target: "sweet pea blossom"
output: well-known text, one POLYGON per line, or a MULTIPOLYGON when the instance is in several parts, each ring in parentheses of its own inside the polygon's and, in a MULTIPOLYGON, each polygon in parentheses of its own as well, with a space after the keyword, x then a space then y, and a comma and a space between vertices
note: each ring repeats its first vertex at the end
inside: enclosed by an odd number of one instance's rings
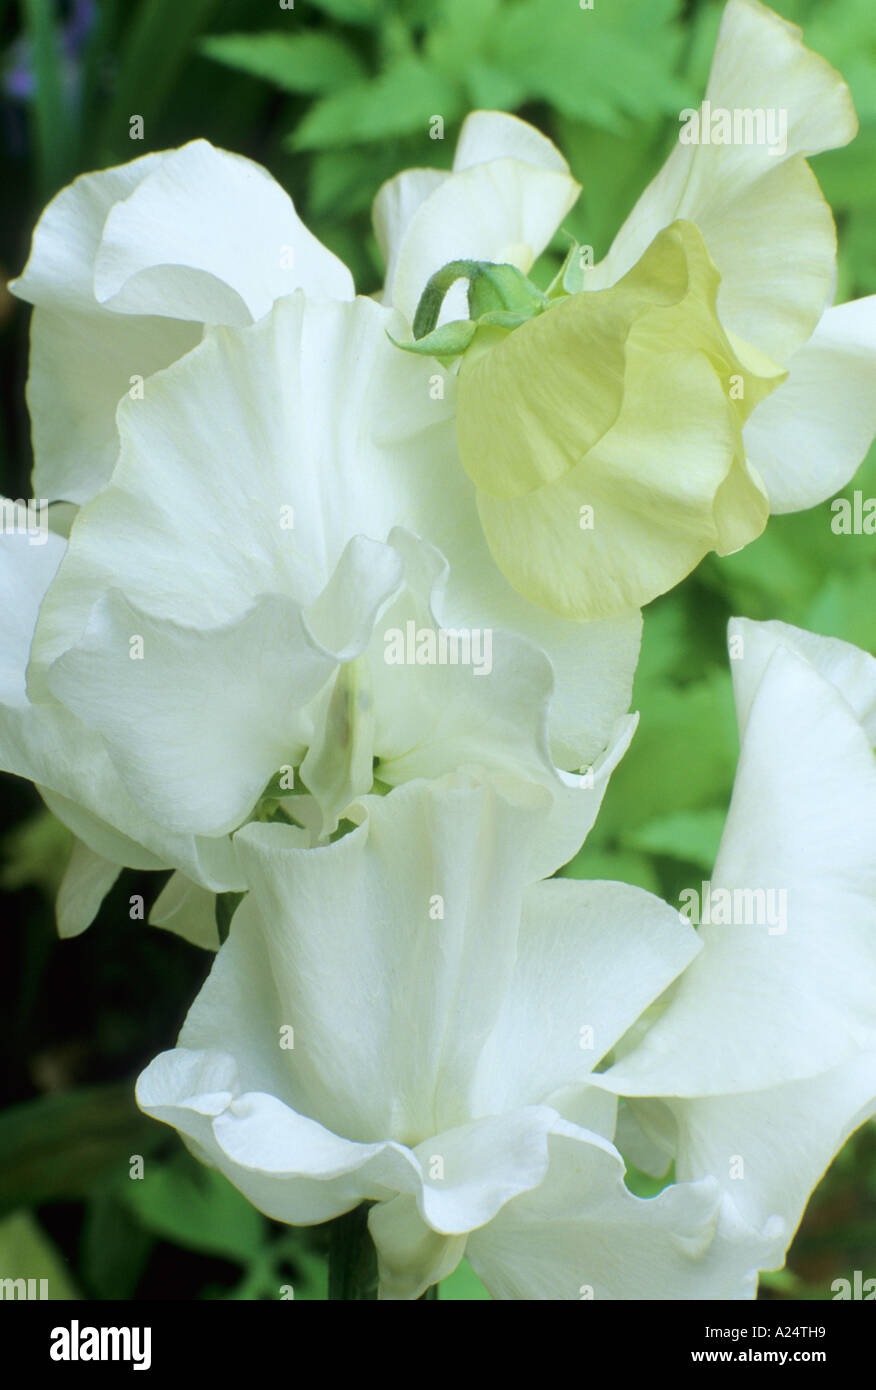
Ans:
MULTIPOLYGON (((458 427, 461 461, 477 486, 479 515, 494 559, 515 589, 554 613, 593 618, 643 604, 681 580, 709 550, 729 554, 757 537, 770 514, 813 506, 846 483, 869 446, 876 423, 870 380, 876 358, 876 298, 829 308, 835 282, 835 234, 831 215, 804 157, 851 141, 858 127, 846 84, 824 59, 803 47, 799 30, 753 0, 730 0, 723 17, 701 115, 729 113, 729 135, 679 143, 624 223, 604 261, 595 266, 575 253, 539 309, 487 312, 473 346, 459 286, 452 290, 454 314, 442 309, 434 352, 465 352, 460 369, 458 427), (783 115, 784 142, 757 141, 757 121, 778 110, 783 115), (746 117, 752 137, 733 144, 733 113, 746 117)), ((375 201, 375 225, 389 262, 387 291, 414 323, 413 294, 443 270, 502 259, 523 270, 548 228, 525 234, 509 216, 504 235, 481 215, 468 222, 462 197, 487 196, 511 147, 560 181, 565 165, 513 126, 479 116, 478 164, 443 177, 432 192, 423 170, 399 176, 375 201)))
MULTIPOLYGON (((28 401, 33 423, 35 496, 83 504, 108 481, 119 447, 114 417, 119 400, 199 343, 206 325, 243 326, 257 321, 279 299, 301 287, 311 297, 350 300, 355 292, 350 272, 304 227, 288 195, 259 164, 196 139, 177 150, 148 154, 122 166, 82 176, 53 199, 38 222, 27 267, 9 288, 33 306, 28 401)), ((471 179, 454 180, 449 210, 465 199, 478 253, 515 261, 528 270, 577 195, 578 187, 552 143, 524 123, 497 113, 477 113, 464 124, 457 151, 456 169, 473 168, 471 179), (489 149, 489 184, 483 184, 481 153, 489 149)), ((385 222, 401 272, 397 302, 405 306, 403 249, 395 246, 402 222, 414 212, 410 177, 382 197, 378 236, 385 222)), ((445 177, 430 170, 413 180, 432 188, 445 177)), ((430 210, 429 229, 441 239, 444 229, 430 210)))
MULTIPOLYGON (((399 353, 386 333, 398 316, 370 300, 312 301, 299 292, 280 301, 256 325, 212 330, 187 356, 151 378, 143 400, 125 398, 117 412, 121 451, 111 484, 78 512, 55 580, 40 603, 27 668, 26 697, 44 720, 74 715, 97 740, 124 793, 128 815, 115 827, 153 852, 155 825, 163 828, 164 864, 210 892, 243 888, 227 837, 251 816, 277 813, 307 827, 315 843, 332 835, 349 802, 372 788, 475 765, 512 773, 550 787, 556 811, 549 836, 532 846, 536 876, 553 871, 575 852, 592 824, 606 780, 633 733, 627 711, 641 625, 636 612, 606 623, 574 624, 548 618, 508 587, 489 557, 453 440, 454 378, 435 374, 435 364, 399 353), (409 631, 457 637, 445 663, 417 645, 400 664, 390 660, 390 638, 409 631), (489 662, 464 661, 464 640, 489 633, 489 662), (208 874, 192 851, 191 838, 213 844, 208 874), (138 834, 131 808, 144 817, 138 834)), ((110 865, 130 862, 115 838, 54 799, 51 804, 90 850, 110 865)), ((86 760, 82 796, 42 775, 40 784, 94 810, 86 760)), ((73 866, 87 875, 111 873, 82 854, 73 866)), ((12 771, 17 753, 0 742, 0 756, 12 771)), ((114 824, 114 803, 108 799, 102 817, 114 824)))
MULTIPOLYGON (((605 780, 633 733, 627 711, 640 631, 639 614, 585 626, 554 619, 514 593, 489 557, 454 441, 455 379, 432 364, 401 363, 389 339, 407 331, 398 313, 352 297, 350 274, 303 229, 287 196, 255 165, 199 142, 79 180, 52 202, 38 225, 28 266, 14 289, 34 301, 30 397, 39 492, 84 503, 102 491, 118 453, 118 467, 104 498, 81 512, 50 593, 33 565, 18 579, 38 617, 29 654, 21 645, 13 655, 29 711, 24 745, 0 746, 4 767, 25 774, 36 764, 44 797, 79 838, 58 903, 62 931, 82 929, 121 864, 180 869, 169 895, 209 906, 210 894, 245 888, 227 836, 251 815, 289 815, 318 842, 332 834, 350 799, 372 788, 467 765, 506 768, 550 786, 556 802, 555 829, 533 852, 539 872, 549 872, 577 849, 596 812, 605 780), (425 664, 388 664, 387 638, 412 630, 416 639, 490 640, 489 669, 425 664), (61 776, 42 753, 72 718, 83 756, 61 776), (101 351, 81 351, 94 336, 101 351)), ((476 165, 485 140, 500 156, 489 187, 504 190, 487 250, 531 263, 578 189, 551 143, 514 118, 485 114, 466 121, 457 163, 476 165)))
POLYGON ((847 85, 826 60, 804 47, 800 29, 755 0, 729 0, 723 16, 704 99, 713 111, 785 113, 786 137, 780 148, 766 143, 679 143, 626 219, 604 261, 584 276, 583 289, 598 290, 616 283, 637 261, 658 231, 681 217, 697 225, 720 278, 717 300, 719 319, 741 353, 746 346, 787 370, 786 381, 753 411, 742 432, 748 464, 762 480, 774 514, 816 506, 845 484, 867 452, 876 424, 871 382, 876 350, 876 296, 832 307, 836 278, 836 234, 832 216, 806 157, 848 144, 859 127, 847 85))
POLYGON ((383 1299, 415 1299, 467 1256, 495 1298, 518 1299, 746 1297, 777 1242, 776 1222, 759 1231, 739 1221, 713 1177, 673 1185, 652 1201, 633 1196, 623 1183, 624 1163, 614 1144, 615 1098, 591 1083, 597 1062, 697 954, 696 933, 670 908, 645 891, 620 884, 527 880, 527 843, 547 809, 545 793, 507 779, 500 785, 450 777, 365 798, 349 811, 358 828, 326 848, 302 848, 301 831, 278 825, 248 825, 234 836, 251 888, 173 1050, 157 1057, 137 1081, 137 1101, 146 1112, 175 1126, 197 1157, 219 1169, 266 1214, 293 1224, 322 1223, 368 1200, 383 1299))
POLYGON ((276 300, 300 287, 312 294, 350 300, 354 294, 351 273, 303 226, 287 194, 260 165, 196 139, 180 149, 145 155, 125 165, 80 177, 51 201, 36 226, 31 253, 22 275, 10 284, 11 292, 34 305, 27 395, 33 426, 34 496, 82 504, 108 481, 118 450, 115 413, 119 400, 155 371, 177 360, 200 341, 205 325, 246 325, 262 317, 276 300))
POLYGON ((700 952, 671 991, 648 1028, 633 1032, 616 1050, 616 1060, 597 1081, 629 1099, 629 1133, 640 1127, 633 1161, 662 1173, 673 1158, 679 1181, 714 1174, 742 1219, 758 1228, 781 1217, 788 1245, 813 1188, 844 1139, 876 1108, 876 660, 846 642, 819 637, 781 623, 734 620, 729 631, 741 750, 732 800, 711 881, 711 896, 724 891, 737 906, 730 920, 699 925, 700 952), (769 922, 747 905, 782 891, 787 908, 769 922))
POLYGON ((466 1254, 494 1297, 504 1299, 748 1297, 755 1293, 757 1270, 778 1268, 818 1177, 850 1131, 876 1109, 876 883, 872 845, 876 819, 876 660, 846 644, 784 626, 736 620, 729 631, 742 747, 732 802, 711 885, 713 894, 787 891, 787 919, 700 926, 645 892, 621 884, 554 880, 528 885, 521 846, 548 805, 544 792, 506 779, 501 785, 457 777, 408 785, 350 809, 357 829, 325 849, 302 849, 301 832, 274 825, 248 825, 233 838, 252 887, 173 1051, 156 1058, 137 1083, 141 1107, 178 1128, 195 1155, 223 1171, 262 1211, 296 1225, 327 1220, 368 1201, 383 1299, 417 1298, 466 1254), (675 1178, 656 1199, 634 1199, 621 1181, 625 1157, 659 1176, 675 1161, 675 1178))

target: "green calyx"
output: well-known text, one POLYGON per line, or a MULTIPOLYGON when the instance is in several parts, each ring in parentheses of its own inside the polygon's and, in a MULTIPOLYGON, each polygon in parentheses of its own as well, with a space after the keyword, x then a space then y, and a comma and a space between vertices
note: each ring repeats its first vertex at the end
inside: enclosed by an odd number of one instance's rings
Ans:
POLYGON ((481 328, 512 330, 545 311, 553 301, 539 290, 522 272, 512 265, 458 259, 449 263, 431 277, 420 299, 413 322, 413 343, 401 343, 391 339, 396 345, 404 350, 449 361, 467 351, 481 328), (468 303, 470 318, 436 326, 446 294, 461 279, 468 280, 468 303))

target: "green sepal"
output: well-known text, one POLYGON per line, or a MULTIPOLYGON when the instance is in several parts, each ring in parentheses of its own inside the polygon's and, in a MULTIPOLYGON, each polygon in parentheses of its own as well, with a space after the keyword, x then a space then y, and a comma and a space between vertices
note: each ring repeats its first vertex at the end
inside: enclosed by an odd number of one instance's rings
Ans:
POLYGON ((418 340, 406 343, 394 339, 391 334, 386 333, 395 346, 412 353, 451 360, 465 352, 474 337, 477 325, 469 320, 456 320, 436 328, 418 340))
POLYGON ((529 321, 532 315, 506 310, 493 310, 485 313, 479 317, 475 326, 479 329, 483 326, 496 326, 510 330, 516 328, 529 321))
POLYGON ((543 312, 548 305, 544 295, 519 269, 509 264, 479 263, 475 274, 470 277, 468 298, 471 318, 477 321, 492 313, 505 312, 518 316, 521 323, 543 312))

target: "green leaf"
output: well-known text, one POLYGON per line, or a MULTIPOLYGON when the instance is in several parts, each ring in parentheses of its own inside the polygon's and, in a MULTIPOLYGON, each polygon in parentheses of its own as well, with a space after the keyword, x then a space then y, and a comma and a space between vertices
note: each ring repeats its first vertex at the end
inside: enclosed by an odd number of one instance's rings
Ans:
POLYGON ((130 1085, 126 1083, 78 1089, 41 1097, 12 1107, 0 1113, 0 1213, 22 1206, 85 1197, 96 1183, 127 1173, 131 1156, 151 1154, 165 1138, 160 1126, 137 1110, 130 1085))
POLYGON ((405 161, 395 142, 389 142, 388 146, 377 146, 370 152, 367 160, 363 160, 359 151, 355 149, 322 150, 312 156, 309 189, 309 208, 312 216, 322 216, 333 213, 343 220, 345 228, 352 233, 351 218, 357 212, 369 213, 375 195, 381 183, 393 176, 405 161))
POLYGON ((461 1301, 490 1300, 490 1296, 483 1284, 470 1265, 464 1258, 454 1272, 439 1284, 439 1300, 444 1301, 461 1301))
POLYGON ((121 1183, 131 1181, 126 1175, 114 1183, 96 1189, 87 1206, 81 1239, 80 1258, 81 1275, 90 1294, 102 1300, 131 1299, 155 1244, 154 1238, 121 1202, 117 1190, 121 1183))
POLYGON ((12 828, 2 840, 3 865, 0 869, 0 889, 14 891, 28 884, 37 885, 52 901, 56 895, 68 861, 73 841, 72 833, 45 808, 12 828))
POLYGON ((36 147, 40 195, 45 200, 72 174, 72 161, 75 142, 75 124, 64 100, 62 54, 59 35, 54 18, 55 7, 50 0, 23 0, 24 29, 29 41, 33 58, 35 89, 33 100, 34 142, 36 147))
POLYGON ((309 5, 324 12, 334 19, 354 25, 372 27, 376 25, 380 9, 379 0, 308 0, 309 5))
POLYGON ((437 14, 431 17, 424 50, 428 60, 449 75, 455 74, 490 51, 492 37, 501 20, 500 11, 500 0, 442 0, 437 9, 437 14))
POLYGON ((47 1280, 47 1297, 51 1300, 78 1300, 81 1296, 57 1249, 30 1212, 20 1211, 6 1217, 0 1224, 0 1278, 47 1280))
POLYGON ((581 194, 563 224, 581 243, 592 247, 597 261, 607 252, 615 235, 668 152, 664 120, 653 110, 634 123, 630 121, 624 133, 600 130, 579 120, 560 119, 557 128, 558 142, 581 186, 581 194))
POLYGON ((822 635, 836 637, 876 654, 876 634, 874 628, 873 616, 876 611, 876 568, 863 574, 831 575, 819 591, 807 613, 803 626, 822 635))
POLYGON ((673 811, 649 821, 643 826, 622 837, 623 843, 633 849, 674 858, 697 865, 709 873, 714 865, 725 821, 725 810, 720 807, 708 807, 693 811, 673 811))
POLYGON ((431 116, 438 114, 449 124, 462 108, 459 88, 417 57, 409 56, 400 59, 374 80, 352 84, 343 90, 328 95, 315 103, 288 141, 292 149, 322 149, 344 144, 360 144, 393 136, 427 132, 431 116))
POLYGON ((525 102, 526 96, 526 85, 521 79, 488 62, 473 59, 462 66, 462 78, 472 109, 513 111, 525 102))
POLYGON ((297 93, 323 93, 359 80, 364 76, 364 68, 358 57, 343 40, 329 33, 313 32, 290 34, 279 32, 264 32, 253 34, 228 34, 209 36, 201 41, 199 48, 207 57, 248 74, 265 80, 286 91, 297 93))
POLYGON ((125 158, 133 158, 149 147, 151 121, 160 113, 196 37, 208 23, 220 0, 187 0, 183 6, 176 0, 140 0, 132 20, 123 29, 124 38, 113 85, 113 94, 102 126, 101 139, 106 149, 118 151, 129 144, 130 152, 125 158), (129 141, 130 117, 135 114, 144 117, 145 142, 129 141))
POLYGON ((164 1163, 146 1162, 143 1179, 129 1180, 117 1189, 121 1200, 147 1230, 184 1248, 228 1258, 245 1264, 258 1253, 266 1240, 267 1228, 265 1218, 223 1175, 198 1163, 185 1152, 164 1163))
POLYGON ((735 771, 737 751, 736 722, 729 669, 715 669, 705 679, 682 688, 672 686, 652 691, 641 706, 639 726, 628 753, 614 771, 594 831, 598 831, 598 844, 613 836, 628 844, 631 831, 663 815, 668 804, 678 811, 720 806, 726 808, 735 771))
POLYGON ((690 86, 674 75, 683 36, 673 17, 674 6, 630 4, 628 0, 617 0, 588 12, 573 4, 558 6, 555 0, 530 0, 512 10, 496 32, 493 59, 502 70, 524 81, 529 96, 549 101, 563 115, 623 133, 627 116, 643 118, 658 112, 675 114, 689 102, 690 86))
POLYGON ((560 871, 559 876, 577 879, 618 881, 640 887, 658 895, 661 889, 660 880, 653 866, 645 855, 627 850, 606 850, 588 840, 574 858, 560 871))

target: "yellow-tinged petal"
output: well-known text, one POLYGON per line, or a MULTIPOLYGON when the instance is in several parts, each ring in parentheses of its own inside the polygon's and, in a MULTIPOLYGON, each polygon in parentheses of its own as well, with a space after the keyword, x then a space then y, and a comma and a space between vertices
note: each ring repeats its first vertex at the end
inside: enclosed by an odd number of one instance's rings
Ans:
POLYGON ((638 264, 612 289, 573 296, 513 332, 496 345, 464 358, 459 385, 458 436, 463 464, 478 487, 479 512, 491 552, 508 581, 527 598, 564 617, 598 619, 647 602, 682 579, 710 549, 727 554, 754 539, 764 527, 769 509, 765 489, 745 460, 740 431, 750 411, 784 379, 784 371, 747 344, 731 343, 715 312, 720 280, 697 227, 680 221, 659 233, 638 264))
POLYGON ((823 57, 805 47, 800 29, 755 0, 728 0, 722 19, 703 104, 697 112, 680 113, 685 123, 669 158, 634 206, 605 259, 588 273, 585 289, 598 290, 613 283, 636 262, 659 229, 682 217, 698 225, 721 276, 720 311, 723 324, 784 365, 814 331, 834 285, 836 249, 833 219, 805 157, 846 145, 857 133, 857 121, 847 84, 823 57))
POLYGON ((574 295, 507 335, 482 339, 464 359, 460 375, 457 429, 462 463, 480 491, 494 498, 519 497, 566 475, 616 421, 623 400, 625 346, 633 325, 655 306, 670 306, 686 294, 688 277, 681 232, 671 229, 660 235, 636 267, 614 288, 595 295, 574 295))

